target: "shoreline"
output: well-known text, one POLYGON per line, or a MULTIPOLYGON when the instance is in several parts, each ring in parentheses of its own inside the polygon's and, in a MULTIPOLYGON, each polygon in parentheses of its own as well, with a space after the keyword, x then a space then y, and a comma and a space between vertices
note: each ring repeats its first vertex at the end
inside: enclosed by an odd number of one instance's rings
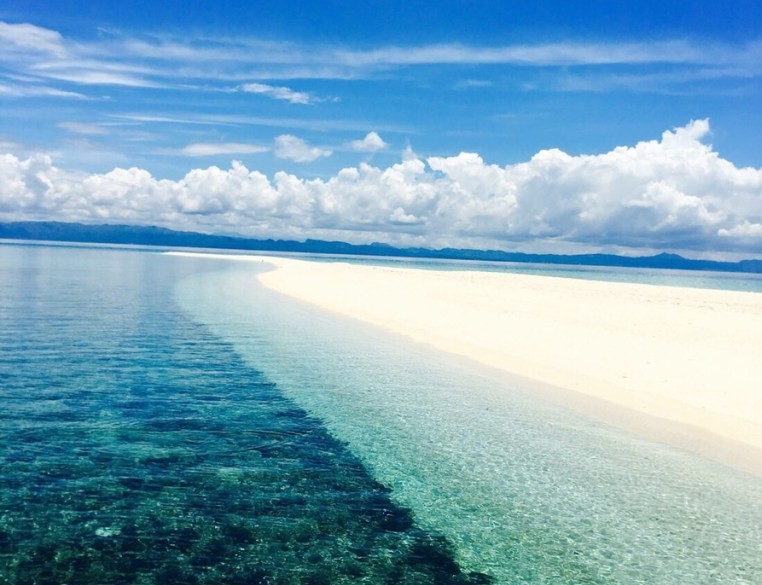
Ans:
POLYGON ((267 263, 276 269, 259 275, 260 283, 278 292, 325 310, 373 325, 479 366, 485 374, 559 405, 590 416, 634 434, 694 452, 731 467, 762 477, 762 392, 757 390, 762 374, 762 294, 490 272, 440 271, 331 262, 317 262, 283 257, 177 253, 267 263))

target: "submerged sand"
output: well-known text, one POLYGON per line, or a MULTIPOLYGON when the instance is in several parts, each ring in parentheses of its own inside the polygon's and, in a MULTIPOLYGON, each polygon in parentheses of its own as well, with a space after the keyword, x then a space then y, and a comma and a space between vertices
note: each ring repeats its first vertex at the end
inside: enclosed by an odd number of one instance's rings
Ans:
POLYGON ((488 367, 492 374, 568 407, 585 412, 641 434, 694 450, 736 467, 762 474, 762 293, 660 286, 495 272, 426 270, 273 257, 248 257, 272 264, 276 269, 259 275, 264 286, 338 314, 357 319, 488 367))

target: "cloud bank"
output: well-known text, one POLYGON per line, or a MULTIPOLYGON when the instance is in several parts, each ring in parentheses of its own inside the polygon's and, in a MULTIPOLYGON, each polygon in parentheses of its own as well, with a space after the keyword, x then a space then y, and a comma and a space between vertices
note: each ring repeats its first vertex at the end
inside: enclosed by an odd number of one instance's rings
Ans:
MULTIPOLYGON (((736 167, 704 142, 711 129, 706 119, 663 133, 660 140, 647 141, 601 154, 573 156, 556 149, 542 150, 526 162, 505 166, 486 163, 477 153, 461 153, 455 156, 420 158, 409 151, 399 163, 382 169, 366 163, 343 169, 329 178, 307 179, 280 171, 271 178, 236 161, 227 170, 216 167, 190 170, 180 181, 160 180, 140 168, 116 169, 105 174, 75 175, 55 167, 49 155, 37 154, 23 160, 11 155, 0 156, 0 220, 28 219, 157 224, 173 228, 234 233, 261 237, 338 238, 353 242, 385 241, 390 243, 438 246, 489 245, 509 250, 530 244, 556 246, 559 251, 575 246, 656 250, 735 251, 759 255, 762 251, 762 169, 736 167)), ((290 158, 326 156, 295 138, 283 135, 275 150, 290 158)))

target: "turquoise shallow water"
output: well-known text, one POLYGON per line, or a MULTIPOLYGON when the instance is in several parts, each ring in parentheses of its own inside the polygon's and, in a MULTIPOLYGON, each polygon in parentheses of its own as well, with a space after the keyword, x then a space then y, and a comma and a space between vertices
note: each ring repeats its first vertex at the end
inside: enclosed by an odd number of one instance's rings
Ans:
POLYGON ((645 441, 539 401, 522 392, 406 341, 286 300, 258 286, 251 267, 239 267, 187 280, 178 290, 182 304, 220 336, 230 341, 244 358, 252 360, 296 402, 325 422, 331 433, 345 441, 379 480, 392 488, 392 499, 412 509, 422 527, 444 534, 456 547, 456 558, 466 569, 486 572, 502 583, 628 583, 659 584, 762 583, 762 481, 665 446, 645 441))
POLYGON ((492 579, 497 583, 762 584, 762 481, 579 417, 403 340, 313 310, 259 287, 254 272, 266 266, 165 256, 146 252, 0 246, 0 583, 481 583, 492 579))
POLYGON ((315 261, 348 262, 358 264, 382 265, 434 270, 444 270, 453 271, 474 270, 492 272, 503 272, 569 278, 669 286, 758 292, 762 293, 762 274, 641 268, 627 268, 600 266, 561 265, 528 263, 427 259, 412 259, 369 257, 313 255, 311 256, 293 255, 297 257, 303 256, 315 261))

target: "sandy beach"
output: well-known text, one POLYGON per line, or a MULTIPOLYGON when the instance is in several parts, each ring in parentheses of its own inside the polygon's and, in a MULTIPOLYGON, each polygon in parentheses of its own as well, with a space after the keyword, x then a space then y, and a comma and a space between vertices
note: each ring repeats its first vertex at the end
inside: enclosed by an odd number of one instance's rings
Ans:
POLYGON ((674 442, 739 467, 762 471, 762 294, 670 287, 500 273, 425 270, 267 258, 277 269, 259 277, 267 287, 336 313, 355 318, 525 380, 554 400, 656 438, 674 442), (638 412, 657 420, 634 416, 638 412))
POLYGON ((484 366, 485 371, 561 404, 654 439, 668 442, 762 476, 762 294, 741 292, 633 284, 517 274, 463 271, 439 271, 266 257, 248 257, 274 265, 275 269, 258 277, 265 286, 320 308, 368 323, 484 366))

